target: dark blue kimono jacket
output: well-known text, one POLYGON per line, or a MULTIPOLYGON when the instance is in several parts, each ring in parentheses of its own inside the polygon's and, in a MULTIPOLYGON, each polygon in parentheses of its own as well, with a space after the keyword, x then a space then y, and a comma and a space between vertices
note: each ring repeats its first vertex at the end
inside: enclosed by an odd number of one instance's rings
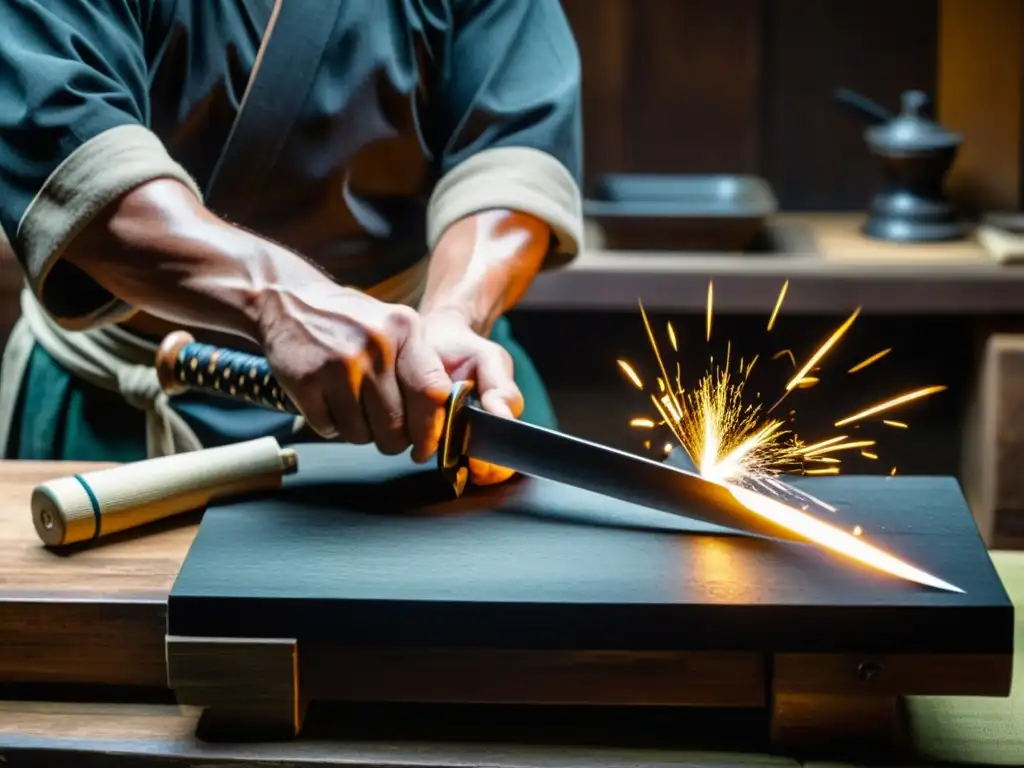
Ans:
MULTIPOLYGON (((366 289, 383 300, 415 303, 431 247, 453 220, 486 208, 512 208, 547 220, 554 234, 548 265, 564 263, 578 251, 582 234, 579 187, 581 168, 580 70, 577 48, 558 0, 348 0, 342 3, 326 52, 298 118, 245 220, 234 222, 295 250, 321 265, 341 282, 366 289)), ((269 0, 0 0, 0 224, 27 277, 30 295, 63 331, 96 329, 127 318, 134 312, 60 257, 65 246, 96 213, 127 190, 158 177, 178 178, 202 198, 239 109, 275 4, 269 0)), ((33 376, 18 373, 19 387, 31 387, 33 376)), ((28 451, 42 459, 60 449, 28 451)))

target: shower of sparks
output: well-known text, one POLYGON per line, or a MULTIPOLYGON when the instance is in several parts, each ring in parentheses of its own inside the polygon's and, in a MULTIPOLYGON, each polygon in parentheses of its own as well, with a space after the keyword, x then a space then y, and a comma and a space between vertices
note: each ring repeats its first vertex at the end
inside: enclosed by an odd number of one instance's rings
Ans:
MULTIPOLYGON (((878 460, 874 439, 850 439, 848 435, 827 436, 808 445, 786 426, 796 413, 792 409, 785 418, 771 416, 783 399, 821 383, 827 355, 834 350, 861 313, 859 307, 818 346, 801 366, 790 349, 780 350, 770 358, 774 361, 788 355, 794 371, 777 402, 764 410, 760 394, 747 398, 747 382, 758 358, 733 360, 732 343, 727 341, 724 360, 711 356, 709 366, 696 381, 684 387, 680 363, 672 364, 672 376, 659 348, 657 336, 641 301, 640 312, 657 366, 656 389, 646 388, 630 362, 617 360, 620 370, 636 388, 647 393, 657 417, 636 417, 629 422, 633 427, 647 430, 666 427, 703 477, 724 487, 751 512, 785 527, 822 546, 896 576, 949 591, 962 591, 863 541, 859 525, 852 535, 801 511, 812 505, 834 513, 836 508, 780 480, 784 474, 839 475, 842 460, 833 454, 855 453, 865 459, 878 460)), ((835 422, 835 428, 853 424, 945 390, 946 386, 929 386, 896 396, 835 422)), ((706 341, 710 342, 713 319, 713 283, 709 282, 705 323, 706 341)), ((767 333, 773 329, 788 289, 788 280, 782 287, 767 325, 767 333)), ((849 369, 846 373, 857 373, 892 352, 886 348, 849 369)), ((667 334, 672 350, 679 352, 675 329, 668 323, 667 334)), ((884 425, 906 429, 905 423, 885 419, 884 425)), ((664 447, 667 455, 673 447, 671 442, 664 447)))
POLYGON ((892 351, 890 347, 873 355, 849 369, 848 373, 852 374, 864 369, 884 357, 892 351))
MULTIPOLYGON (((702 475, 712 480, 734 482, 762 488, 780 486, 777 476, 792 473, 837 474, 841 460, 834 455, 857 451, 863 458, 877 460, 875 439, 851 439, 845 434, 828 436, 807 445, 787 425, 795 413, 792 409, 786 417, 772 416, 781 399, 821 383, 824 363, 858 318, 861 310, 856 308, 799 366, 791 349, 784 349, 772 355, 772 361, 788 356, 796 370, 788 380, 779 402, 765 410, 759 396, 748 397, 748 381, 758 357, 734 361, 731 342, 727 342, 724 361, 711 356, 708 368, 691 386, 684 386, 680 364, 669 366, 663 356, 653 327, 641 301, 640 312, 657 366, 655 391, 646 388, 633 366, 625 360, 617 360, 620 370, 637 389, 648 392, 656 417, 638 416, 630 421, 632 427, 648 430, 663 426, 668 428, 702 475)), ((835 422, 836 428, 860 422, 947 389, 943 386, 931 386, 900 394, 835 422)), ((713 320, 714 283, 709 280, 705 324, 706 337, 709 341, 713 320)), ((768 323, 768 333, 775 326, 788 288, 788 280, 781 287, 768 323)), ((891 352, 886 348, 849 369, 848 373, 862 370, 891 352)), ((678 351, 677 333, 669 322, 666 331, 672 350, 678 351)), ((905 422, 884 420, 889 427, 906 428, 905 422)))

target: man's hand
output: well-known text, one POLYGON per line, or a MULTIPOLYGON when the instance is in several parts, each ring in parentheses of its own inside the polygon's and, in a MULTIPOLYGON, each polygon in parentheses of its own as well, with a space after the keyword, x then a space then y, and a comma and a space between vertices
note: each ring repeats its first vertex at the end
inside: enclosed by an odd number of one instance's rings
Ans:
MULTIPOLYGON (((422 328, 425 340, 439 357, 451 381, 473 380, 483 408, 492 413, 508 418, 518 418, 524 407, 523 398, 513 378, 513 362, 507 351, 499 345, 478 335, 462 315, 453 311, 440 310, 422 315, 422 328)), ((470 459, 471 481, 478 486, 503 482, 512 476, 512 470, 470 459)))
MULTIPOLYGON (((381 302, 363 293, 322 279, 286 289, 266 288, 261 295, 260 342, 277 377, 313 429, 323 437, 337 437, 354 444, 374 443, 385 454, 399 454, 411 445, 413 458, 421 463, 436 452, 443 424, 444 406, 453 386, 442 357, 418 313, 409 307, 381 302)), ((480 355, 467 354, 467 361, 475 361, 480 355)), ((489 358, 484 370, 495 367, 489 358)))

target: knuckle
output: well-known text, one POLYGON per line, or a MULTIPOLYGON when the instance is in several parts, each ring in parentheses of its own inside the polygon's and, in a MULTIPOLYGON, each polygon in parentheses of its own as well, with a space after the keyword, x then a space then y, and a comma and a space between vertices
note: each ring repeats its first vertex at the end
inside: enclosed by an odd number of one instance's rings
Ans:
POLYGON ((447 376, 443 368, 430 367, 416 371, 405 383, 405 389, 415 397, 430 400, 431 394, 444 386, 447 376))
POLYGON ((388 431, 394 434, 401 435, 405 427, 405 416, 403 411, 399 410, 393 410, 388 413, 386 422, 388 431))
POLYGON ((409 306, 397 305, 390 305, 385 320, 385 326, 389 331, 406 336, 418 328, 419 320, 419 314, 409 306))

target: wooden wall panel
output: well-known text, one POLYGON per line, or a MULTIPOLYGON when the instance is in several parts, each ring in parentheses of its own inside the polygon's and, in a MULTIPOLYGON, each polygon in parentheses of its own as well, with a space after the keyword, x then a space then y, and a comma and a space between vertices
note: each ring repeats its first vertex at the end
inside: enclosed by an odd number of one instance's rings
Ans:
POLYGON ((850 87, 895 110, 901 91, 917 88, 935 94, 938 0, 765 0, 763 80, 764 92, 762 172, 773 185, 783 205, 789 210, 860 210, 865 207, 881 176, 861 138, 866 124, 838 105, 832 95, 838 86, 850 87))
POLYGON ((627 166, 626 153, 627 147, 625 98, 628 86, 628 70, 629 54, 627 41, 631 16, 628 5, 620 0, 563 0, 562 4, 573 28, 582 61, 582 105, 585 125, 584 166, 586 175, 611 171, 623 171, 627 166))
POLYGON ((630 30, 630 62, 626 109, 630 138, 629 169, 642 172, 723 173, 756 173, 759 159, 758 111, 761 0, 627 0, 634 15, 630 30))
POLYGON ((660 172, 675 173, 756 172, 759 160, 758 102, 761 0, 562 0, 577 38, 583 64, 583 105, 586 130, 586 172, 589 177, 606 172, 660 172))
MULTIPOLYGON (((832 95, 839 85, 856 89, 896 109, 902 90, 917 88, 936 93, 939 0, 647 0, 562 0, 579 42, 583 63, 587 177, 606 172, 722 173, 759 173, 770 179, 785 210, 863 210, 880 177, 861 139, 865 123, 836 104, 832 95)), ((958 0, 963 3, 1018 2, 1023 0, 958 0)))
POLYGON ((1021 138, 1024 76, 1024 0, 941 0, 940 11, 938 65, 939 84, 938 115, 944 125, 963 134, 964 143, 949 178, 948 189, 950 196, 967 212, 991 209, 1015 210, 1021 203, 1022 169, 1021 138))

